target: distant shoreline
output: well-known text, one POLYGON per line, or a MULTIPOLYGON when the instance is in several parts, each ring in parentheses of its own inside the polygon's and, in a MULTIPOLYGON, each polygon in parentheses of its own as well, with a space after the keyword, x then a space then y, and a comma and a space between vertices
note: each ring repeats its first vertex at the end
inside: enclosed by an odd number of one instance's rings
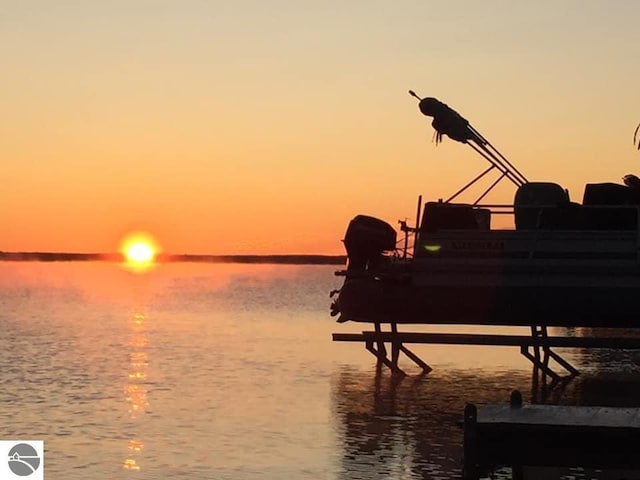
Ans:
MULTIPOLYGON (((229 255, 169 254, 161 254, 156 259, 156 263, 231 263, 254 264, 278 264, 301 265, 345 265, 347 256, 342 255, 289 254, 279 255, 229 255)), ((0 261, 53 262, 94 261, 120 263, 125 261, 123 254, 75 253, 35 252, 0 252, 0 261)))

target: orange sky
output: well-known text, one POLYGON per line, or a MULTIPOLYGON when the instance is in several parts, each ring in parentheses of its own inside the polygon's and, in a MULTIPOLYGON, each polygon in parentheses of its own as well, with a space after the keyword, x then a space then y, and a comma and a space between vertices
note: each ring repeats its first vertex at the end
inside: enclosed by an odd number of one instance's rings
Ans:
MULTIPOLYGON (((432 129, 406 92, 410 87, 423 96, 435 96, 456 109, 513 161, 530 180, 555 180, 571 190, 573 200, 581 200, 584 182, 617 181, 626 173, 639 173, 640 156, 632 144, 633 131, 640 119, 639 2, 619 1, 466 2, 406 1, 303 2, 290 0, 224 2, 139 0, 38 2, 28 0, 4 4, 0 18, 0 45, 3 73, 0 77, 0 157, 2 161, 0 200, 0 251, 32 251, 113 252, 127 231, 149 230, 167 253, 237 254, 250 253, 342 253, 341 239, 349 219, 359 212, 378 216, 392 223, 414 215, 417 194, 430 198, 446 197, 486 166, 469 148, 448 140, 436 148, 431 142, 432 129)), ((491 200, 509 200, 514 192, 507 190, 491 200)))

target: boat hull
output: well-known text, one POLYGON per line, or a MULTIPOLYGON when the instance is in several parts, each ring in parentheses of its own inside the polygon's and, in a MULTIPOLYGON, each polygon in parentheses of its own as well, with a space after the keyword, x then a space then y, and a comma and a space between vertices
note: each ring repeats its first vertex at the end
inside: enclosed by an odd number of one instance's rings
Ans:
MULTIPOLYGON (((474 208, 465 205, 427 204, 427 208, 410 258, 369 254, 367 262, 351 262, 351 252, 343 286, 332 310, 340 313, 340 321, 426 324, 526 325, 613 327, 640 327, 640 230, 564 230, 548 229, 498 230, 461 228, 476 218, 474 208), (451 214, 459 229, 442 229, 440 223, 451 214)), ((640 216, 640 211, 633 208, 631 213, 640 216)), ((366 244, 366 238, 360 238, 359 244, 366 244)))
POLYGON ((501 325, 526 326, 530 325, 608 327, 640 327, 640 290, 639 286, 622 284, 569 286, 547 285, 466 285, 462 282, 456 285, 416 285, 415 283, 371 278, 346 279, 335 305, 340 313, 339 321, 351 321, 375 323, 501 325))

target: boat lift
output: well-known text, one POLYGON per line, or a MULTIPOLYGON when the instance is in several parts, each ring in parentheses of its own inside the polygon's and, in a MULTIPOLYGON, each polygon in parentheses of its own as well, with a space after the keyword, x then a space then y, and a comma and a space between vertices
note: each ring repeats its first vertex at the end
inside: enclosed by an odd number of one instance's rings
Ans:
POLYGON ((365 348, 376 357, 378 366, 387 366, 393 374, 403 376, 407 375, 398 363, 401 352, 421 369, 421 375, 428 374, 433 368, 406 346, 406 344, 473 345, 480 346, 511 346, 520 347, 520 353, 532 363, 535 375, 542 373, 556 382, 569 380, 580 374, 579 370, 551 348, 578 348, 630 350, 640 350, 640 338, 617 336, 594 336, 584 337, 548 335, 546 327, 533 326, 531 335, 484 334, 478 333, 444 333, 398 332, 396 324, 391 323, 391 330, 382 331, 380 324, 375 324, 375 331, 364 331, 360 333, 333 333, 333 341, 342 342, 364 342, 365 348), (390 344, 391 354, 389 358, 386 344, 390 344))

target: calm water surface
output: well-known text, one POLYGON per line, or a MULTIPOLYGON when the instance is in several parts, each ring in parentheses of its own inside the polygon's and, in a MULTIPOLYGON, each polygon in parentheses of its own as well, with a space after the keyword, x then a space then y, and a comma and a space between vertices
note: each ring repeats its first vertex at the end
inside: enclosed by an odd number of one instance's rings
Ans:
MULTIPOLYGON (((328 316, 328 292, 340 283, 327 266, 165 265, 145 274, 133 274, 112 263, 15 263, 0 263, 0 439, 43 439, 46 445, 46 479, 298 479, 444 479, 460 477, 462 431, 459 425, 465 403, 505 402, 515 387, 525 393, 525 401, 570 404, 640 406, 640 355, 629 352, 566 351, 567 357, 584 373, 563 388, 546 389, 533 385, 530 365, 512 348, 424 346, 415 349, 435 370, 427 376, 393 381, 386 371, 377 376, 373 357, 359 344, 332 344, 331 332, 357 332, 363 328, 353 324, 338 325, 328 316)), ((585 472, 577 471, 567 478, 589 478, 585 472)), ((419 372, 405 361, 408 373, 419 372)), ((498 473, 498 478, 508 478, 508 471, 498 473)))

